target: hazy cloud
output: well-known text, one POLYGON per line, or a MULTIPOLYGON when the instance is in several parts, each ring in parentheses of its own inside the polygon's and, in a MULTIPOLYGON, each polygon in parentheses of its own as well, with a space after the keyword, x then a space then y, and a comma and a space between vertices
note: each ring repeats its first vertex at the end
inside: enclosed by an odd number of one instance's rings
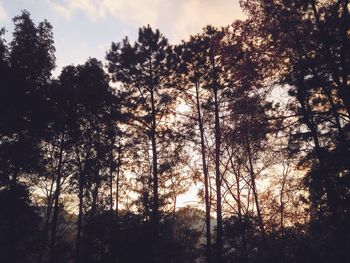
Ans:
POLYGON ((138 23, 155 23, 155 12, 158 0, 145 0, 141 1, 119 0, 118 1, 112 0, 65 0, 58 2, 55 0, 51 0, 52 3, 55 10, 67 19, 70 19, 77 11, 81 11, 85 13, 92 21, 96 21, 104 18, 109 15, 122 20, 125 22, 138 23))
POLYGON ((223 26, 228 24, 237 19, 245 19, 237 0, 141 0, 137 1, 125 0, 64 0, 59 2, 56 0, 50 0, 52 6, 57 13, 68 20, 78 12, 82 12, 89 17, 90 21, 98 21, 110 16, 120 20, 127 24, 139 26, 150 24, 152 26, 158 28, 173 41, 177 42, 191 34, 198 32, 205 26, 209 24, 216 26, 223 26))
POLYGON ((208 25, 212 25, 218 27, 227 25, 231 23, 237 19, 245 19, 245 18, 237 1, 227 0, 183 0, 182 3, 180 13, 176 20, 174 22, 172 33, 177 40, 187 37, 192 34, 199 33, 204 26, 208 25))

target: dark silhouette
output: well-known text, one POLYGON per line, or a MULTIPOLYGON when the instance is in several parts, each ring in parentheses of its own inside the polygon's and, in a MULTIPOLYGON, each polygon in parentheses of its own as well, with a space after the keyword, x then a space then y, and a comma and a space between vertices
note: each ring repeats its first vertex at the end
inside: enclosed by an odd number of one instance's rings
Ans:
POLYGON ((112 43, 105 62, 90 57, 84 64, 65 66, 57 78, 51 76, 56 64, 53 29, 47 20, 35 25, 27 10, 15 17, 12 41, 4 40, 5 28, 0 31, 0 263, 121 262, 186 262, 239 262, 243 263, 274 262, 348 262, 350 245, 350 137, 349 4, 347 0, 331 1, 313 1, 242 0, 241 5, 249 18, 219 29, 207 25, 202 32, 175 46, 170 45, 164 35, 148 26, 140 28, 137 41, 133 44, 126 38, 119 43, 112 43), (198 190, 197 206, 179 204, 179 196, 193 190, 194 185, 198 190))

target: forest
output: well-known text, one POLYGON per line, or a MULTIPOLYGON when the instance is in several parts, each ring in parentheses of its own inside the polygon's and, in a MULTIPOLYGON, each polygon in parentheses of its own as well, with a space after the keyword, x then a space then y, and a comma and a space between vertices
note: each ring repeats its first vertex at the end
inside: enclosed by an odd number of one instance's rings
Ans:
POLYGON ((5 27, 0 32, 0 263, 129 263, 230 263, 249 263, 350 262, 350 5, 348 0, 241 0, 240 4, 248 18, 219 28, 208 25, 202 31, 175 45, 169 44, 167 38, 158 30, 146 25, 139 29, 136 41, 126 38, 110 43, 103 62, 91 57, 82 65, 66 65, 56 77, 53 73, 56 67, 54 29, 48 20, 34 24, 29 11, 25 10, 12 19, 14 26, 11 41, 4 39, 5 27), (179 205, 179 197, 196 190, 197 201, 179 205))

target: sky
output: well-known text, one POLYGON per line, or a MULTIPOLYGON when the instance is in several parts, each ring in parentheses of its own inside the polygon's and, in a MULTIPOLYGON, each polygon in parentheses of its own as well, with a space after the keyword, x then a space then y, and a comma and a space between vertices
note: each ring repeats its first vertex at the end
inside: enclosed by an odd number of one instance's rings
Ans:
POLYGON ((112 41, 119 42, 127 35, 131 40, 136 40, 138 28, 149 24, 154 28, 158 28, 169 40, 171 44, 180 43, 182 39, 186 39, 192 34, 199 33, 203 27, 209 24, 220 27, 230 24, 235 20, 245 18, 239 5, 239 0, 0 0, 0 28, 5 27, 7 31, 6 39, 10 40, 13 28, 12 18, 20 14, 23 9, 29 10, 35 23, 47 19, 53 26, 56 51, 56 61, 57 67, 54 75, 58 75, 62 67, 71 64, 82 64, 90 57, 95 57, 103 61, 105 55, 110 46, 112 41))

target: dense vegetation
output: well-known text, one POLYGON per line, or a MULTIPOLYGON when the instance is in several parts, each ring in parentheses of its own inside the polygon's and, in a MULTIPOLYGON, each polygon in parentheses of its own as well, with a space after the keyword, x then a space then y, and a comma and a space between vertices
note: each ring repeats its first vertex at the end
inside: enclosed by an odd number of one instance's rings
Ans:
POLYGON ((112 43, 103 62, 91 57, 85 64, 65 66, 57 78, 51 76, 56 64, 53 29, 48 20, 35 25, 27 11, 12 19, 15 26, 11 42, 3 39, 4 28, 0 35, 0 262, 50 262, 160 262, 348 262, 350 245, 350 8, 347 0, 242 0, 241 4, 249 19, 218 29, 208 25, 202 32, 175 46, 171 45, 161 33, 148 26, 140 28, 137 41, 133 44, 127 37, 120 42, 112 43), (198 190, 198 204, 178 208, 178 197, 195 186, 198 190))

